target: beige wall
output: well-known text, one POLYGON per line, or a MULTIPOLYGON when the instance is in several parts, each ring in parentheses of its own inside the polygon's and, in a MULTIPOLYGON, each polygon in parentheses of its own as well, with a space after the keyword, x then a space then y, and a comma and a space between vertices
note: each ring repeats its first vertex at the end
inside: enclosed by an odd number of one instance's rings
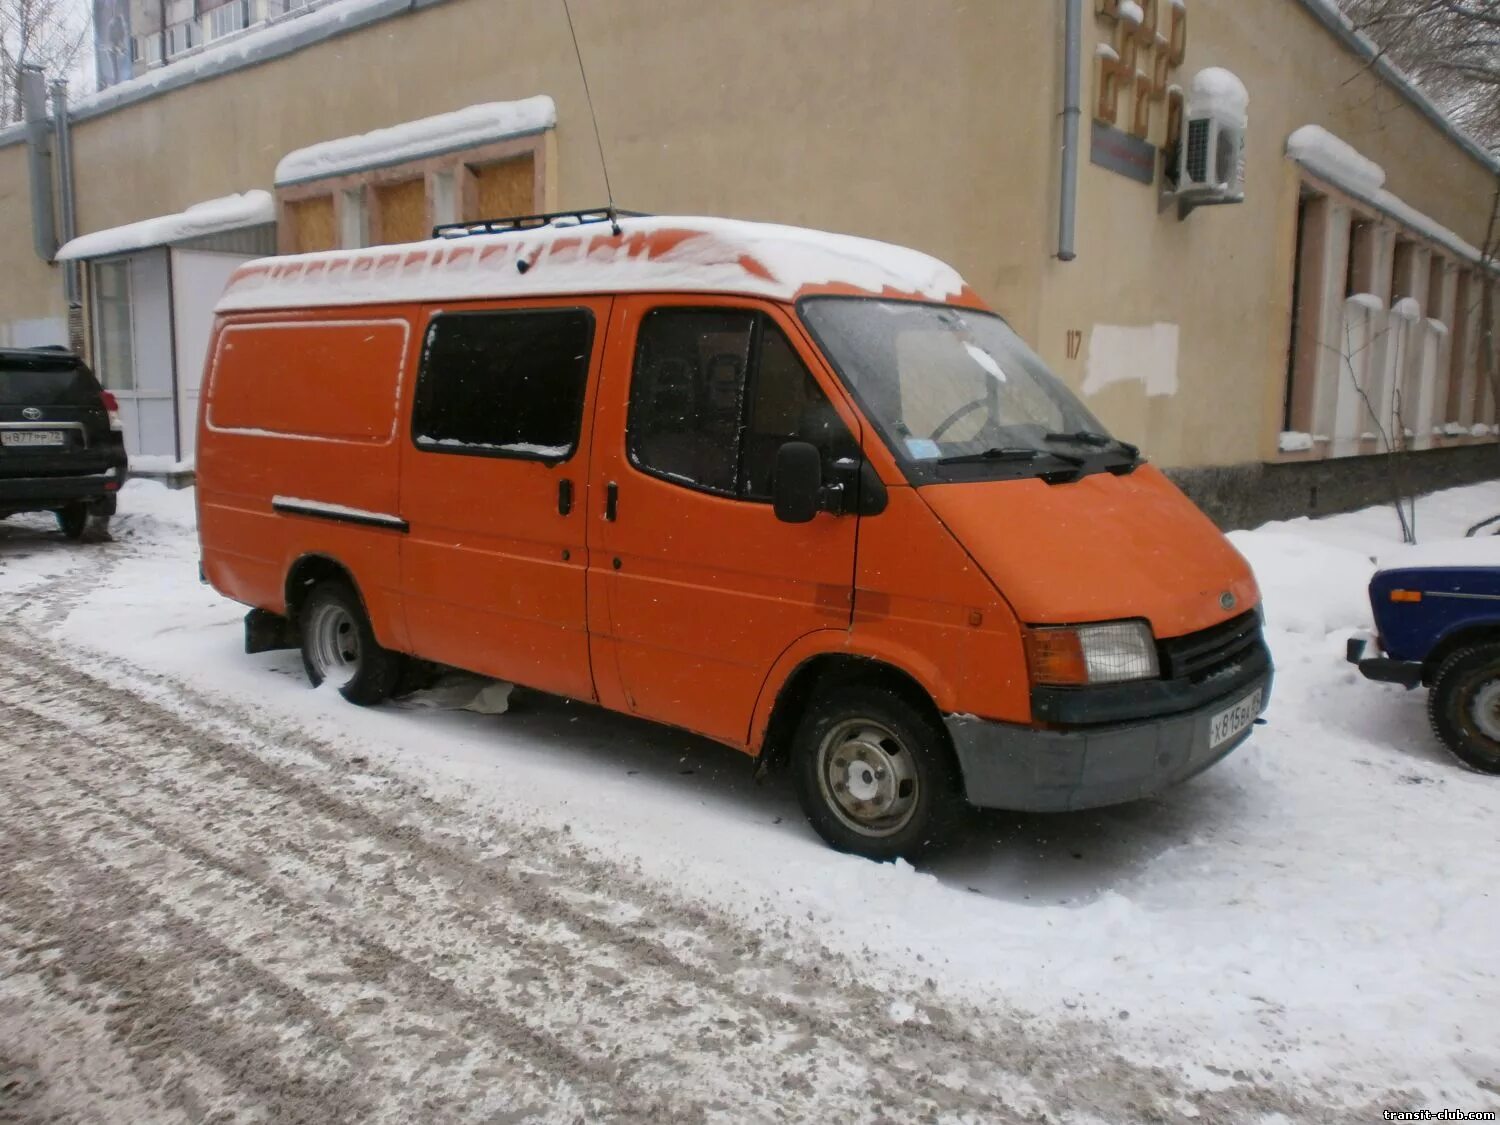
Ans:
MULTIPOLYGON (((1287 136, 1303 124, 1320 124, 1387 168, 1389 189, 1478 245, 1483 241, 1495 177, 1356 60, 1293 0, 1240 0, 1235 4, 1190 2, 1187 56, 1176 80, 1186 89, 1197 70, 1216 65, 1236 71, 1250 92, 1245 203, 1198 210, 1180 222, 1174 209, 1158 212, 1158 191, 1096 167, 1088 161, 1088 123, 1092 107, 1092 73, 1086 81, 1076 260, 1040 262, 1043 311, 1035 343, 1075 388, 1085 385, 1096 326, 1177 325, 1179 336, 1176 393, 1149 395, 1141 382, 1118 382, 1086 399, 1096 413, 1166 466, 1227 464, 1274 457, 1281 421, 1291 305, 1299 172, 1284 155, 1287 136), (1082 331, 1084 346, 1076 361, 1065 358, 1067 331, 1082 331)), ((1091 60, 1095 41, 1110 41, 1111 23, 1090 19, 1084 59, 1091 60)))
POLYGON ((61 270, 42 261, 35 253, 32 230, 30 194, 26 145, 19 144, 0 148, 0 261, 5 265, 0 271, 0 344, 8 342, 8 327, 11 322, 47 317, 64 317, 67 309, 63 300, 61 270))
MULTIPOLYGON (((1185 222, 1158 210, 1157 192, 1088 164, 1093 72, 1086 65, 1076 262, 1056 261, 1062 3, 962 3, 957 0, 765 0, 749 5, 660 0, 645 5, 573 0, 618 204, 647 211, 725 214, 843 230, 912 245, 951 261, 1076 387, 1083 384, 1094 326, 1177 325, 1181 336, 1177 393, 1150 398, 1140 384, 1118 384, 1090 399, 1097 412, 1164 464, 1230 463, 1272 455, 1279 418, 1290 296, 1297 176, 1282 153, 1288 132, 1307 122, 1320 122, 1387 166, 1392 189, 1478 242, 1490 188, 1484 170, 1373 78, 1292 0, 1190 1, 1188 53, 1178 81, 1211 64, 1234 68, 1251 90, 1247 203, 1198 211, 1185 222), (1066 359, 1067 331, 1083 333, 1083 354, 1066 359)), ((74 129, 81 231, 106 228, 270 182, 281 155, 308 144, 487 101, 549 93, 559 108, 552 198, 563 207, 602 203, 603 181, 562 5, 524 0, 451 0, 285 57, 82 122, 74 129)), ((0 277, 0 309, 60 308, 60 280, 30 253, 23 147, 0 149, 0 239, 22 265, 0 277)), ((1108 25, 1089 18, 1085 62, 1108 25)))

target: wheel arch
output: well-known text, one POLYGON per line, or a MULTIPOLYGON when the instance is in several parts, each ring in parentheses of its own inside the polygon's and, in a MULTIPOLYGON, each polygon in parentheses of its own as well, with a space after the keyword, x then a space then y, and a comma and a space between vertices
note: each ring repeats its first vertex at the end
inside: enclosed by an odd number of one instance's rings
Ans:
POLYGON ((865 683, 888 687, 937 720, 947 737, 940 718, 945 708, 951 710, 951 688, 938 677, 935 669, 921 667, 922 662, 903 659, 899 654, 849 647, 846 632, 810 636, 787 650, 767 678, 751 725, 749 749, 768 766, 780 764, 785 758, 792 737, 806 707, 816 692, 836 683, 865 683), (829 643, 836 638, 843 643, 829 643))
POLYGON ((1500 618, 1486 621, 1464 623, 1442 635, 1423 661, 1423 684, 1430 687, 1444 663, 1455 654, 1465 649, 1482 645, 1500 645, 1500 618))

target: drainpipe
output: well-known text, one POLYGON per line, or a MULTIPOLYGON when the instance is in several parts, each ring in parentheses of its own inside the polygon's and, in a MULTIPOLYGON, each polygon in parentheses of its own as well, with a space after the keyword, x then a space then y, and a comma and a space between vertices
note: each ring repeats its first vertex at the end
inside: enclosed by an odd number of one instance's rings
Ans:
POLYGON ((1075 260, 1075 229, 1081 85, 1080 63, 1082 24, 1082 0, 1065 0, 1065 28, 1063 134, 1058 258, 1065 262, 1075 260))
POLYGON ((53 261, 58 247, 54 211, 51 135, 46 109, 45 79, 41 68, 27 65, 20 68, 18 78, 27 140, 34 241, 36 254, 47 263, 53 261))
MULTIPOLYGON (((68 83, 59 78, 51 83, 51 99, 56 136, 58 187, 60 207, 60 240, 64 244, 76 237, 76 201, 74 191, 73 158, 68 100, 68 83)), ((78 261, 64 262, 64 294, 70 310, 79 306, 81 299, 81 291, 78 261)))

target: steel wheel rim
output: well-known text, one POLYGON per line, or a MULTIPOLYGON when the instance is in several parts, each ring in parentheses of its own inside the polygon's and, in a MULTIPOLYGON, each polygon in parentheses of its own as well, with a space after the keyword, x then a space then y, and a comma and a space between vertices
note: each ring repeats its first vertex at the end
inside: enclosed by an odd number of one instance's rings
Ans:
POLYGON ((817 776, 825 804, 845 826, 864 836, 878 838, 894 835, 907 826, 916 812, 920 791, 915 763, 909 750, 887 726, 869 719, 850 719, 837 724, 825 736, 818 747, 817 776))
POLYGON ((360 647, 359 632, 353 615, 342 606, 335 603, 322 603, 315 607, 307 624, 312 662, 321 678, 343 688, 358 674, 360 663, 360 647))
POLYGON ((1492 679, 1481 685, 1474 695, 1470 708, 1470 715, 1479 732, 1496 744, 1500 744, 1500 679, 1492 679))

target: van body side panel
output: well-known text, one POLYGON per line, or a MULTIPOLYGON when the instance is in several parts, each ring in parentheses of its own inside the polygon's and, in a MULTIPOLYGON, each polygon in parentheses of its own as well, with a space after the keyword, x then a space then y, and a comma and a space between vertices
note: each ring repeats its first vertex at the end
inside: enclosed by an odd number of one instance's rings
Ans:
MULTIPOLYGON (((627 425, 638 330, 645 313, 658 308, 753 310, 773 318, 821 387, 828 377, 780 306, 745 298, 671 294, 618 297, 596 423, 589 517, 592 568, 607 589, 608 631, 597 639, 595 671, 613 670, 618 677, 617 693, 632 713, 695 731, 744 750, 757 700, 776 660, 802 636, 825 630, 848 631, 858 519, 822 513, 805 525, 778 521, 770 504, 709 492, 686 481, 665 479, 633 465, 627 449, 627 425), (615 519, 605 518, 609 485, 616 488, 615 519)), ((859 435, 859 420, 826 385, 824 391, 851 434, 859 435)))
POLYGON ((339 510, 399 520, 397 407, 408 372, 409 321, 396 310, 386 308, 330 317, 326 312, 222 318, 213 340, 203 390, 197 460, 200 533, 205 574, 215 588, 233 599, 278 613, 285 612, 285 580, 294 562, 307 554, 325 555, 349 569, 364 599, 380 643, 399 649, 407 643, 398 594, 400 530, 338 517, 339 510))
POLYGON ((1019 722, 1030 721, 1030 688, 1019 626, 1010 607, 984 573, 911 487, 903 485, 889 488, 889 505, 882 514, 862 518, 851 646, 857 651, 888 654, 886 658, 928 686, 939 709, 1019 722))
POLYGON ((546 461, 482 450, 418 443, 410 403, 402 421, 401 509, 411 528, 402 545, 402 581, 413 653, 425 658, 581 700, 596 700, 590 662, 586 589, 588 550, 586 539, 588 466, 593 417, 611 298, 586 297, 474 303, 427 310, 422 335, 435 316, 522 313, 540 310, 586 310, 592 318, 591 350, 579 434, 566 461, 546 461))

